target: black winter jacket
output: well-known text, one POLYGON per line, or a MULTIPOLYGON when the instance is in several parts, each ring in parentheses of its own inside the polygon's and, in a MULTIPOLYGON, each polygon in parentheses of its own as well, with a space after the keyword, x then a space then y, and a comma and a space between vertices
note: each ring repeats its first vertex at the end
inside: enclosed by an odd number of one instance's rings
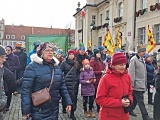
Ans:
POLYGON ((73 103, 72 108, 73 112, 74 111, 76 110, 77 98, 78 93, 79 79, 79 65, 77 61, 76 60, 77 66, 77 68, 74 67, 74 61, 72 60, 66 59, 66 60, 62 62, 61 67, 62 72, 64 73, 66 85, 68 91, 73 103))
POLYGON ((160 68, 156 76, 155 80, 155 84, 156 92, 154 98, 154 108, 153 112, 154 120, 159 120, 160 118, 160 112, 159 114, 160 108, 160 68))
POLYGON ((7 68, 4 66, 4 72, 3 76, 4 84, 4 88, 5 92, 12 92, 16 91, 16 85, 15 80, 16 82, 14 74, 7 68))
MULTIPOLYGON (((36 58, 29 64, 28 64, 24 73, 22 85, 21 101, 22 113, 24 115, 31 113, 31 116, 33 120, 58 120, 59 108, 59 101, 61 97, 64 99, 67 105, 72 105, 72 103, 65 84, 65 81, 62 75, 62 72, 57 63, 56 66, 53 66, 53 64, 50 64, 46 62, 43 59, 39 58, 36 56, 36 58), (52 100, 48 102, 41 105, 37 107, 32 104, 31 93, 35 92, 49 86, 51 79, 52 73, 52 69, 54 69, 54 78, 50 91, 51 99, 52 100)), ((55 60, 52 60, 52 63, 55 63, 55 60)))

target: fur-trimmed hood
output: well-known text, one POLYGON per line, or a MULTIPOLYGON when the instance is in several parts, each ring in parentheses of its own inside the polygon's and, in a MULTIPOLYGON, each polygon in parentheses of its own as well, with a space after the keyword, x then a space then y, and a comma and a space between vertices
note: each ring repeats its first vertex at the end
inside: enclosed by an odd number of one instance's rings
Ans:
MULTIPOLYGON (((40 64, 43 64, 43 59, 39 57, 38 56, 35 52, 35 54, 32 54, 30 57, 32 63, 33 61, 40 64)), ((55 65, 56 67, 59 63, 59 62, 57 58, 53 56, 54 61, 56 62, 55 65)))

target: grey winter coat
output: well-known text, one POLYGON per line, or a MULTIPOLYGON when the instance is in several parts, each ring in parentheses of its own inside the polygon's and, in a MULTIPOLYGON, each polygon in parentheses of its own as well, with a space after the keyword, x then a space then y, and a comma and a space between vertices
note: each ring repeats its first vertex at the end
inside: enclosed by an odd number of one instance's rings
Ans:
POLYGON ((4 105, 5 107, 6 101, 7 103, 7 98, 4 91, 4 87, 3 78, 4 68, 2 67, 0 67, 0 110, 4 105))
POLYGON ((129 70, 128 71, 131 77, 132 81, 132 86, 135 91, 146 91, 147 87, 147 80, 146 75, 147 75, 145 62, 144 61, 142 57, 142 59, 137 55, 135 55, 135 56, 131 58, 129 66, 129 70))

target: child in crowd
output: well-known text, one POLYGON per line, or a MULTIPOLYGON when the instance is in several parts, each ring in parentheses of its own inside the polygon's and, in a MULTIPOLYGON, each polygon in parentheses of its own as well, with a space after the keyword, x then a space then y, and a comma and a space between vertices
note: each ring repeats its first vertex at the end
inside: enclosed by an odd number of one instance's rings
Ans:
POLYGON ((94 82, 96 81, 94 72, 90 69, 90 63, 88 59, 84 59, 82 62, 83 68, 85 70, 81 71, 80 76, 81 90, 81 94, 83 97, 83 103, 84 113, 85 117, 95 117, 95 115, 92 111, 94 99, 95 91, 93 83, 94 82), (87 111, 87 101, 89 97, 89 111, 87 111))

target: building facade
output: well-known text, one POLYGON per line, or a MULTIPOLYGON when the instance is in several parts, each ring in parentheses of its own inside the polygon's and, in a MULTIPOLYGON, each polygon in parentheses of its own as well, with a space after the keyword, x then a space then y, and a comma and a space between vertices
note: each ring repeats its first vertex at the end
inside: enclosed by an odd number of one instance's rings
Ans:
POLYGON ((3 18, 1 21, 0 19, 0 45, 2 45, 3 41, 4 34, 5 28, 5 22, 3 18))
POLYGON ((75 45, 74 40, 75 42, 75 32, 74 30, 69 28, 67 29, 52 28, 51 26, 51 28, 39 27, 26 26, 20 25, 5 25, 4 22, 5 21, 0 22, 0 26, 1 26, 0 32, 2 35, 0 39, 2 41, 0 41, 3 46, 11 45, 13 48, 17 42, 18 42, 22 43, 22 47, 25 47, 25 43, 26 39, 25 40, 26 35, 68 35, 68 42, 69 46, 73 46, 75 45))
POLYGON ((147 31, 148 27, 147 26, 149 25, 153 34, 155 40, 157 44, 156 48, 154 50, 155 52, 158 47, 160 40, 159 26, 160 22, 159 16, 160 12, 160 4, 160 0, 151 0, 153 1, 147 0, 87 0, 87 1, 86 5, 82 7, 78 6, 77 12, 74 14, 75 20, 75 43, 78 48, 79 43, 83 42, 86 48, 87 46, 87 40, 91 38, 92 44, 92 46, 97 45, 103 45, 103 41, 104 41, 107 29, 109 28, 110 31, 115 44, 116 44, 116 38, 118 30, 120 30, 122 37, 122 45, 126 51, 131 50, 136 50, 136 46, 139 44, 147 44, 148 40, 147 31), (141 14, 140 12, 138 17, 137 14, 139 10, 141 10, 141 14), (84 14, 82 16, 82 12, 85 12, 85 17, 84 14), (156 9, 154 11, 153 9, 156 5, 156 9))

